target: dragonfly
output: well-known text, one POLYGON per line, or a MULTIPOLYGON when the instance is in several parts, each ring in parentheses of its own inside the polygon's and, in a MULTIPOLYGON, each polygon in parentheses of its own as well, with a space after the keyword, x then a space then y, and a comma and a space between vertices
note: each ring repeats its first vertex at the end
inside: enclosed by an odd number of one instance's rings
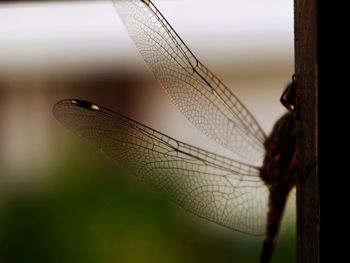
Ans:
MULTIPOLYGON (((235 94, 206 67, 195 56, 157 8, 150 0, 113 0, 114 5, 136 46, 159 84, 179 110, 194 126, 215 142, 241 157, 243 162, 211 152, 180 141, 118 113, 90 102, 76 99, 67 99, 57 102, 53 109, 54 116, 65 126, 90 142, 106 155, 128 169, 140 179, 165 195, 187 211, 215 223, 246 234, 264 236, 260 262, 265 263, 270 261, 274 249, 281 220, 288 196, 295 184, 295 174, 297 170, 297 160, 295 152, 296 128, 292 113, 288 112, 279 119, 274 126, 271 134, 267 136, 255 118, 235 94), (255 165, 259 160, 262 165, 255 165)), ((287 91, 292 90, 293 82, 288 86, 287 91)))

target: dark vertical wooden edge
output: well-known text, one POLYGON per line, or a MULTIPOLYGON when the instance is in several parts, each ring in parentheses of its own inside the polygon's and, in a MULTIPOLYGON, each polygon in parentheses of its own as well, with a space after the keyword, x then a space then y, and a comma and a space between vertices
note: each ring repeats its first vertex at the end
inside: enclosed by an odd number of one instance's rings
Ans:
POLYGON ((300 117, 297 124, 299 133, 297 145, 297 150, 299 154, 301 168, 313 164, 310 169, 297 178, 297 263, 318 263, 320 260, 319 241, 320 231, 320 216, 319 185, 318 166, 314 163, 318 158, 318 56, 318 41, 317 0, 294 0, 295 50, 295 71, 297 79, 297 93, 299 97, 300 117))

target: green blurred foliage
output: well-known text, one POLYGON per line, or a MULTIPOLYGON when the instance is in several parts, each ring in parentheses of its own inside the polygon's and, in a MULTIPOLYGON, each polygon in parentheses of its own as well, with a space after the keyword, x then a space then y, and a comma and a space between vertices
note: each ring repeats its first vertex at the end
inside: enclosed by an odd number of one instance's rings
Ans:
MULTIPOLYGON (((0 262, 9 263, 44 263, 96 262, 105 263, 166 262, 170 263, 205 262, 257 262, 262 238, 248 236, 214 225, 187 213, 153 191, 124 172, 117 169, 106 160, 95 155, 85 154, 78 151, 63 158, 62 164, 49 171, 50 181, 34 189, 15 191, 4 199, 0 208, 0 262)), ((282 231, 273 262, 295 262, 295 237, 293 228, 287 228, 282 231)))

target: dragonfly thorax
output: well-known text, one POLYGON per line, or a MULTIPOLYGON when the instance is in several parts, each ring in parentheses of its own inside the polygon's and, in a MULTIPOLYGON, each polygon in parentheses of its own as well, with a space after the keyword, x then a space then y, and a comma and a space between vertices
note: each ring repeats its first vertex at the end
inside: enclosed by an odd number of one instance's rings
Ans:
POLYGON ((288 113, 284 115, 276 122, 270 135, 266 140, 264 144, 266 152, 262 167, 260 171, 260 176, 269 188, 275 188, 279 189, 284 188, 287 192, 294 186, 295 182, 287 179, 296 172, 295 151, 296 128, 291 113, 288 113))

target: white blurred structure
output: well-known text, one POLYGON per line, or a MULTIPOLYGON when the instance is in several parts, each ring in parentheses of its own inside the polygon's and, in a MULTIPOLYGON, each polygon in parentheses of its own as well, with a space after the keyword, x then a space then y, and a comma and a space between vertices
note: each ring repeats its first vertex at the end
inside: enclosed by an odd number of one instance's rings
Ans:
MULTIPOLYGON (((135 49, 110 1, 76 1, 72 3, 68 2, 11 4, 0 5, 0 67, 3 68, 15 63, 35 63, 44 62, 49 64, 66 63, 74 63, 89 59, 119 61, 135 57, 135 49)), ((264 60, 268 62, 274 59, 290 61, 293 56, 293 2, 285 0, 281 1, 271 0, 260 1, 256 0, 243 1, 239 0, 177 0, 160 1, 154 0, 155 3, 193 51, 204 60, 217 61, 221 64, 223 59, 228 61, 232 60, 244 64, 264 60)))

